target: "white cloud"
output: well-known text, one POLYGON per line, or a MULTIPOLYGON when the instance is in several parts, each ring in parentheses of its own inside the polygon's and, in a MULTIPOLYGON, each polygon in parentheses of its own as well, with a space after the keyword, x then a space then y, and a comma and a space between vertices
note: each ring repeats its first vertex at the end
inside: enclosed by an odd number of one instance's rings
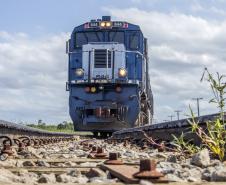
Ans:
POLYGON ((50 35, 37 39, 29 37, 27 34, 21 33, 17 33, 13 34, 1 30, 0 35, 0 92, 1 96, 0 101, 0 118, 13 121, 30 121, 34 122, 39 119, 43 119, 43 121, 52 122, 58 122, 69 119, 68 112, 68 94, 65 90, 65 83, 67 80, 67 57, 65 53, 65 41, 69 35, 65 33, 57 35, 50 35))
MULTIPOLYGON (((196 1, 196 2, 191 5, 191 9, 193 12, 202 13, 206 13, 210 14, 210 13, 221 16, 226 16, 226 11, 224 9, 218 8, 212 5, 207 7, 205 7, 196 1)), ((223 1, 219 3, 225 3, 225 1, 223 0, 223 1)), ((214 3, 216 3, 215 1, 214 3)))
MULTIPOLYGON (((155 104, 155 115, 158 121, 169 119, 168 115, 175 114, 173 110, 180 109, 184 111, 182 114, 188 113, 188 106, 190 103, 195 110, 196 104, 191 98, 196 97, 202 97, 206 98, 200 104, 201 113, 209 113, 214 111, 213 106, 209 105, 207 101, 210 97, 210 91, 206 83, 200 83, 201 75, 205 66, 212 72, 218 71, 225 74, 226 68, 226 54, 225 50, 226 40, 225 34, 226 30, 226 17, 218 21, 212 21, 192 15, 188 15, 173 12, 169 13, 162 13, 155 11, 146 11, 134 8, 123 9, 109 8, 104 9, 119 20, 123 20, 140 25, 145 35, 149 40, 150 72, 155 104)), ((11 33, 4 31, 0 31, 0 118, 12 121, 35 121, 39 119, 49 122, 57 122, 69 119, 68 112, 68 94, 65 90, 65 82, 67 79, 67 57, 65 53, 65 41, 70 35, 66 33, 55 35, 47 35, 42 38, 33 38, 29 35, 24 33, 11 33)), ((135 4, 140 2, 140 0, 135 0, 135 4)))
POLYGON ((213 106, 208 104, 211 94, 207 83, 200 83, 200 80, 204 67, 208 67, 210 71, 225 74, 226 68, 226 56, 225 49, 226 41, 225 37, 226 27, 226 17, 224 17, 223 21, 212 21, 196 16, 173 12, 169 13, 162 13, 154 11, 146 11, 135 8, 122 9, 112 8, 103 8, 118 20, 124 20, 139 25, 143 31, 145 36, 149 39, 150 68, 151 80, 155 102, 155 115, 158 120, 168 119, 168 115, 175 114, 172 110, 181 109, 185 112, 188 112, 188 105, 191 104, 195 110, 197 105, 190 99, 194 97, 204 97, 204 99, 201 103, 201 113, 210 113, 216 111, 213 106))

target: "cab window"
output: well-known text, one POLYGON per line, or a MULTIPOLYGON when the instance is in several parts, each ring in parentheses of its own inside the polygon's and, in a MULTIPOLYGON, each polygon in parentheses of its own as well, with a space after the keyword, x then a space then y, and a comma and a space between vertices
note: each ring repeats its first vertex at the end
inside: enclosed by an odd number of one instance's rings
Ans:
POLYGON ((114 31, 116 32, 109 32, 109 41, 112 42, 124 43, 124 32, 120 32, 114 31))
POLYGON ((87 38, 85 34, 86 33, 76 33, 75 36, 75 46, 76 48, 81 47, 83 47, 81 46, 88 43, 87 38))
POLYGON ((88 42, 101 42, 102 41, 103 33, 99 32, 87 32, 86 35, 88 39, 88 42))
POLYGON ((81 46, 89 43, 92 42, 102 42, 103 40, 103 33, 101 32, 79 32, 75 34, 75 44, 76 48, 83 47, 81 46))
POLYGON ((133 33, 132 33, 129 38, 129 47, 131 50, 135 50, 139 49, 139 33, 135 33, 137 32, 133 33))

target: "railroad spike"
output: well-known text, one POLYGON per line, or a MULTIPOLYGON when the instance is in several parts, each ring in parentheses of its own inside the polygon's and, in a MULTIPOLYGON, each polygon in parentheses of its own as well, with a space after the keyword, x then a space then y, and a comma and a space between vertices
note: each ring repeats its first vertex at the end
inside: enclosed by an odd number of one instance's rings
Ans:
POLYGON ((139 172, 138 172, 133 175, 135 178, 144 179, 150 180, 152 182, 157 182, 159 183, 164 182, 168 182, 168 181, 165 177, 164 179, 164 174, 161 174, 163 173, 157 171, 156 169, 156 165, 157 165, 155 160, 145 159, 141 159, 140 162, 140 168, 139 172))
POLYGON ((119 153, 114 153, 116 152, 112 153, 109 153, 109 159, 104 162, 104 164, 111 165, 122 165, 123 163, 123 161, 118 159, 119 155, 119 153))

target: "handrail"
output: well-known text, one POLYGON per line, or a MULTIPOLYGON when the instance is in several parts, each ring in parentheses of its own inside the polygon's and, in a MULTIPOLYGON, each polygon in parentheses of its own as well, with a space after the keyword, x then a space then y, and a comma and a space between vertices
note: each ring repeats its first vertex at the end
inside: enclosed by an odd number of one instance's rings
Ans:
MULTIPOLYGON (((142 53, 138 51, 124 50, 120 50, 110 49, 106 49, 109 51, 123 52, 128 53, 135 53, 140 55, 140 57, 141 55, 143 59, 144 57, 145 59, 144 54, 142 54, 142 53)), ((68 52, 69 54, 78 53, 89 52, 93 50, 83 50, 81 51, 76 51, 68 52)), ((91 48, 94 49, 96 48, 91 48)))
MULTIPOLYGON (((90 50, 86 50, 74 51, 68 53, 71 54, 77 53, 79 54, 88 53, 88 82, 92 81, 91 80, 91 74, 93 74, 93 65, 92 67, 91 63, 94 59, 95 52, 95 48, 91 48, 90 50)), ((107 63, 106 70, 106 76, 107 76, 109 72, 108 71, 108 62, 109 64, 108 57, 108 52, 111 52, 112 55, 113 52, 114 56, 117 52, 126 53, 133 53, 138 55, 141 56, 142 60, 141 62, 144 62, 147 66, 147 60, 144 54, 143 54, 139 51, 123 50, 119 50, 112 48, 107 48, 106 59, 106 65, 107 63)), ((134 80, 137 79, 136 76, 137 74, 135 70, 133 76, 134 80)), ((113 67, 112 70, 112 78, 114 75, 115 70, 113 67)), ((112 60, 112 63, 116 62, 114 60, 115 55, 114 57, 111 55, 113 62, 112 60)), ((143 79, 143 74, 141 78, 143 79)), ((136 67, 133 69, 136 70, 136 67)), ((136 57, 135 55, 134 57, 136 57)), ((147 85, 146 83, 145 85, 147 85)))

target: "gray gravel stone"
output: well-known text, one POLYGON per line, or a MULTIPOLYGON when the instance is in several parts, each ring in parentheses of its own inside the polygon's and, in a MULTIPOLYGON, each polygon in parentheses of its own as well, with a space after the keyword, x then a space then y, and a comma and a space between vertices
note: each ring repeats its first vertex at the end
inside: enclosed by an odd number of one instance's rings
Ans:
POLYGON ((56 181, 62 183, 67 183, 72 182, 72 177, 66 174, 61 174, 57 176, 56 181))
POLYGON ((23 166, 27 166, 32 167, 37 165, 32 161, 24 161, 23 164, 23 166))
POLYGON ((142 185, 153 185, 153 183, 149 181, 145 180, 140 180, 139 184, 142 185))
POLYGON ((211 176, 211 181, 222 182, 226 182, 226 167, 223 167, 213 172, 211 176))
POLYGON ((80 166, 85 167, 96 167, 97 165, 97 163, 91 162, 84 162, 86 163, 81 163, 80 166))
POLYGON ((77 164, 73 162, 69 161, 68 161, 64 163, 65 166, 70 167, 75 167, 77 164))
POLYGON ((46 167, 50 167, 50 164, 44 161, 40 160, 38 160, 37 163, 38 166, 46 167))
POLYGON ((90 180, 86 177, 82 176, 82 177, 73 178, 73 183, 76 183, 85 184, 90 180))
POLYGON ((190 182, 200 182, 201 181, 200 178, 192 177, 191 176, 187 178, 187 181, 190 182))
POLYGON ((35 184, 36 183, 38 179, 38 175, 35 173, 30 172, 20 171, 20 176, 22 183, 31 184, 35 184))
POLYGON ((92 183, 116 183, 117 179, 109 179, 101 177, 92 177, 94 178, 90 178, 89 181, 92 183))
POLYGON ((157 165, 157 169, 161 172, 165 174, 172 173, 174 173, 176 169, 177 170, 182 169, 181 165, 176 163, 166 162, 161 162, 157 165))
POLYGON ((174 155, 169 155, 167 158, 167 162, 169 162, 176 163, 177 161, 177 157, 174 155))
POLYGON ((7 183, 18 182, 22 182, 21 178, 18 176, 14 174, 10 171, 6 169, 0 168, 0 183, 6 184, 7 183))
POLYGON ((39 177, 38 182, 39 183, 55 183, 56 181, 55 174, 51 173, 52 174, 43 174, 39 177))
POLYGON ((167 176, 166 176, 169 181, 174 182, 184 182, 186 181, 182 179, 177 176, 178 175, 172 174, 167 174, 167 176))
POLYGON ((90 171, 86 173, 86 175, 88 178, 99 177, 107 178, 107 174, 103 171, 97 168, 92 168, 89 170, 90 171))
POLYGON ((206 167, 210 165, 210 160, 209 151, 206 149, 204 149, 199 152, 193 155, 191 159, 191 164, 195 164, 194 165, 204 168, 202 167, 206 167))
POLYGON ((78 170, 74 169, 69 171, 68 170, 67 175, 69 175, 73 177, 80 177, 81 176, 81 172, 78 170))
POLYGON ((211 166, 212 167, 209 167, 203 170, 201 178, 203 180, 210 181, 211 179, 212 174, 215 170, 216 172, 216 168, 215 168, 211 166))
POLYGON ((0 161, 0 168, 3 167, 14 167, 16 164, 16 162, 12 160, 8 159, 5 161, 0 161))

